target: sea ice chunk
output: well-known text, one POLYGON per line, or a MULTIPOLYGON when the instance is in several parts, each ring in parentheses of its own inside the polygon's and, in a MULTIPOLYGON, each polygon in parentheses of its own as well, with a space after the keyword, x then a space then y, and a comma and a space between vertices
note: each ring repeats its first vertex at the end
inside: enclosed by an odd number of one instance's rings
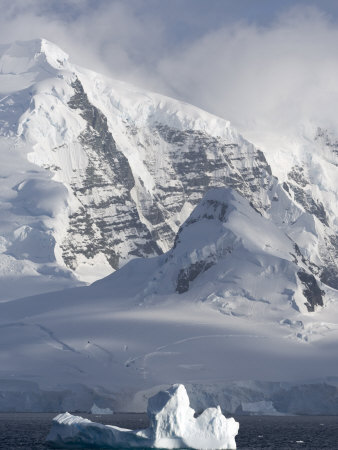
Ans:
POLYGON ((56 416, 53 420, 53 425, 46 442, 54 446, 61 446, 65 448, 97 447, 112 448, 130 448, 134 447, 153 448, 159 448, 232 449, 236 449, 235 437, 238 432, 239 425, 233 418, 227 419, 223 416, 219 407, 206 409, 199 417, 194 418, 194 410, 190 408, 189 399, 185 387, 179 383, 164 391, 160 392, 149 399, 147 411, 150 421, 150 427, 144 430, 130 430, 108 425, 97 424, 89 420, 66 413, 56 416))

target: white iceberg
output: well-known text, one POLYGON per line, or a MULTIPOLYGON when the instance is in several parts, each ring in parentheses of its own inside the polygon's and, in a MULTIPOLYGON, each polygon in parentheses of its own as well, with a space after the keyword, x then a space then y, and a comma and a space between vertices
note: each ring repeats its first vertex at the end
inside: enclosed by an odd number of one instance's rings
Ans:
POLYGON ((233 418, 227 419, 223 416, 220 407, 207 409, 198 417, 194 419, 194 410, 190 408, 189 399, 185 387, 179 383, 166 390, 158 393, 149 399, 147 411, 150 421, 149 428, 142 430, 132 430, 124 429, 114 426, 98 424, 86 419, 66 413, 56 416, 53 420, 53 426, 46 440, 48 444, 65 448, 97 447, 112 448, 133 448, 137 447, 150 448, 164 448, 169 449, 173 448, 216 449, 236 449, 235 437, 238 433, 239 425, 233 418))
POLYGON ((94 403, 90 410, 91 414, 98 415, 113 414, 113 411, 109 408, 101 408, 99 407, 94 403))

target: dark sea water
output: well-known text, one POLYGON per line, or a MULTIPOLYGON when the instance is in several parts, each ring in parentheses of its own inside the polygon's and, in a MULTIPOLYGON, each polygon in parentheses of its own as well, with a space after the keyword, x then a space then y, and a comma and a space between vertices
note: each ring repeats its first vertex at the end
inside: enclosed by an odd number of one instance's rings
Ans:
MULTIPOLYGON (((253 416, 242 416, 236 418, 240 424, 239 434, 236 439, 238 449, 246 450, 273 449, 304 449, 319 450, 323 449, 338 450, 338 416, 295 416, 289 417, 253 416)), ((55 414, 45 413, 0 413, 0 450, 48 450, 44 442, 51 426, 51 422, 55 414)), ((148 427, 147 415, 143 414, 86 415, 78 414, 93 421, 133 429, 148 427)))

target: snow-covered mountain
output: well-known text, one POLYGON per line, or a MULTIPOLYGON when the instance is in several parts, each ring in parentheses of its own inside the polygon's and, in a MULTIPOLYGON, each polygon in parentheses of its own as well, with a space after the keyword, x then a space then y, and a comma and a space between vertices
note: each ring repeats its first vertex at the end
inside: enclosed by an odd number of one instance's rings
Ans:
POLYGON ((104 279, 89 286, 0 303, 0 341, 5 343, 5 351, 0 352, 0 409, 5 410, 54 410, 75 409, 90 410, 93 403, 116 410, 142 409, 154 386, 171 384, 177 381, 186 384, 193 395, 193 404, 200 407, 220 401, 223 407, 234 412, 260 408, 268 411, 293 412, 295 407, 304 412, 321 412, 330 406, 330 411, 338 411, 338 405, 331 403, 335 380, 329 382, 331 388, 318 390, 318 382, 306 387, 298 386, 305 381, 337 374, 336 344, 338 336, 337 293, 316 280, 302 261, 297 262, 293 243, 287 235, 251 207, 249 202, 234 191, 227 188, 218 188, 208 192, 180 229, 173 248, 162 256, 135 259, 104 279), (307 393, 307 403, 301 400, 304 388, 307 393), (289 399, 299 395, 299 401, 296 405, 289 399), (321 307, 325 289, 325 307, 321 307), (289 379, 293 384, 281 384, 289 379), (234 380, 246 381, 234 384, 234 380))
POLYGON ((298 258, 295 249, 296 245, 288 235, 252 208, 249 202, 230 189, 218 188, 209 191, 178 232, 173 249, 164 258, 151 284, 156 287, 156 292, 167 292, 173 290, 179 293, 186 292, 198 283, 200 293, 205 291, 209 294, 206 298, 217 306, 224 314, 240 313, 242 303, 244 316, 249 313, 248 308, 250 301, 261 302, 265 309, 275 308, 289 309, 290 305, 302 312, 314 311, 317 306, 323 306, 323 297, 325 293, 320 287, 314 276, 310 273, 305 261, 298 258), (207 270, 208 274, 202 275, 207 270))
MULTIPOLYGON (((317 173, 308 160, 289 170, 289 181, 279 184, 262 152, 242 137, 228 122, 189 105, 108 78, 70 63, 67 55, 55 45, 45 40, 34 40, 0 47, 0 69, 0 130, 3 167, 9 166, 0 180, 7 217, 1 228, 1 277, 10 287, 17 272, 25 272, 30 279, 37 279, 42 287, 26 287, 27 294, 50 289, 55 289, 83 281, 90 282, 107 275, 133 258, 158 255, 170 249, 179 228, 209 188, 226 186, 232 187, 250 202, 252 207, 289 236, 294 243, 295 259, 303 260, 308 272, 320 278, 329 285, 336 287, 338 274, 336 233, 337 229, 336 209, 331 205, 338 190, 328 193, 325 183, 305 182, 303 178, 317 173), (13 267, 10 278, 7 267, 13 267)), ((328 155, 336 151, 323 144, 322 156, 330 166, 330 177, 336 169, 328 155)), ((21 296, 21 290, 9 293, 9 288, 3 298, 21 296)))
MULTIPOLYGON (((314 411, 316 387, 305 388, 313 400, 310 407, 301 402, 303 389, 299 385, 307 380, 337 375, 336 343, 338 338, 337 291, 337 140, 329 130, 316 128, 312 140, 301 139, 289 154, 284 150, 265 154, 246 140, 226 121, 184 103, 119 82, 71 64, 66 54, 47 40, 34 40, 0 47, 0 286, 0 341, 6 345, 0 355, 0 410, 90 409, 93 403, 102 408, 121 409, 141 408, 153 386, 180 382, 209 401, 217 398, 233 412, 265 408, 269 411, 296 412, 280 400, 296 395, 305 412, 314 411), (102 278, 89 286, 73 287, 102 278), (287 379, 297 384, 279 384, 287 379)), ((321 388, 323 408, 328 405, 337 389, 336 379, 331 379, 329 389, 321 388)), ((195 394, 195 405, 204 406, 195 394)), ((338 411, 336 403, 329 411, 338 411)))

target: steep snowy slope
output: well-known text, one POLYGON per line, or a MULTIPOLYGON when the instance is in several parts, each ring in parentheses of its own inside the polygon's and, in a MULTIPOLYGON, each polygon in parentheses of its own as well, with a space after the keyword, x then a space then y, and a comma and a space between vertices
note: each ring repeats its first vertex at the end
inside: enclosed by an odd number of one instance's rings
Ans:
MULTIPOLYGON (((89 286, 9 302, 0 304, 0 341, 5 346, 0 353, 0 373, 1 409, 36 410, 90 409, 93 403, 114 409, 140 407, 140 403, 133 400, 133 395, 157 385, 181 382, 192 386, 196 402, 204 403, 195 394, 214 386, 214 394, 220 396, 224 382, 234 380, 286 381, 301 382, 309 379, 337 374, 336 344, 338 337, 337 292, 323 285, 311 275, 307 267, 294 253, 294 244, 286 234, 253 209, 248 201, 230 189, 214 189, 207 194, 180 229, 173 248, 164 255, 146 259, 135 259, 111 275, 89 286)), ((267 393, 277 395, 273 384, 266 383, 248 386, 244 383, 242 388, 231 386, 234 405, 268 399, 267 393)), ((332 396, 323 391, 322 405, 327 405, 332 396)), ((319 394, 310 388, 308 398, 319 394)))
MULTIPOLYGON (((287 184, 282 187, 272 173, 263 153, 239 135, 228 122, 189 105, 118 82, 71 64, 63 51, 44 39, 4 46, 0 50, 0 89, 3 93, 0 106, 0 134, 6 138, 8 150, 13 145, 24 145, 28 150, 28 161, 50 172, 53 182, 60 182, 65 193, 64 205, 49 223, 49 231, 55 241, 54 250, 56 263, 66 271, 72 271, 81 280, 92 281, 107 275, 134 257, 153 256, 169 250, 180 226, 210 187, 230 186, 250 201, 253 207, 287 234, 294 243, 294 252, 298 260, 303 260, 309 270, 332 286, 336 286, 338 273, 335 210, 329 207, 332 198, 325 203, 322 199, 327 194, 322 184, 311 183, 297 197, 287 184)), ((7 158, 7 151, 2 151, 2 157, 7 158)), ((4 246, 4 253, 8 252, 8 246, 4 246)))
POLYGON ((276 137, 276 133, 272 133, 267 130, 260 140, 266 150, 266 155, 273 172, 279 179, 288 195, 304 210, 315 216, 323 224, 326 231, 326 246, 330 248, 330 252, 326 255, 322 250, 321 254, 326 266, 322 274, 322 280, 337 288, 337 281, 331 274, 335 272, 338 256, 337 250, 338 187, 338 140, 335 123, 321 124, 300 118, 297 129, 290 130, 291 133, 276 137))
POLYGON ((51 291, 80 284, 69 269, 58 264, 55 255, 57 235, 63 227, 68 225, 65 215, 67 207, 67 189, 62 185, 52 180, 50 173, 27 161, 27 147, 22 142, 5 137, 0 137, 0 301, 24 296, 35 293, 51 291))

